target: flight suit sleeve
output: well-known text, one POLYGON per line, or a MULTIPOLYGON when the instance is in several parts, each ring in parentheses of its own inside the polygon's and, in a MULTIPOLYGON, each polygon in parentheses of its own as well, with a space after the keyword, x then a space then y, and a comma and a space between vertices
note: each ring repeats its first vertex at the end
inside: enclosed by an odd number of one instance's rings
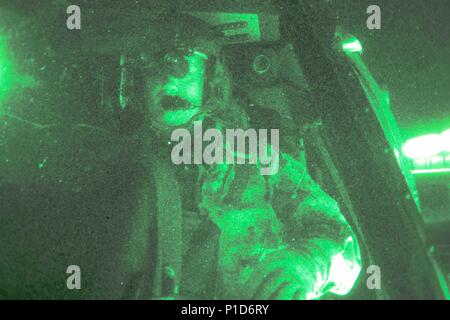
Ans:
POLYGON ((272 176, 268 179, 273 191, 272 198, 272 204, 280 220, 283 224, 283 240, 286 245, 305 257, 306 264, 301 272, 303 281, 309 282, 307 287, 311 288, 310 298, 318 298, 328 292, 340 295, 346 295, 355 284, 361 269, 361 260, 358 242, 351 227, 342 214, 336 201, 323 191, 320 187, 309 175, 305 166, 287 154, 280 154, 280 168, 278 174, 272 176))

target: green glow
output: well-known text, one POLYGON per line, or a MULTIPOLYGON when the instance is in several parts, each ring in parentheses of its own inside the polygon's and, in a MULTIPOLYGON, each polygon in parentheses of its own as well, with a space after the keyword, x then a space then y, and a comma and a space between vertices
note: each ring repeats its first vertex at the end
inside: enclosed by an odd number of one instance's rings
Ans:
MULTIPOLYGON (((5 97, 11 87, 12 83, 13 71, 12 63, 8 56, 6 41, 6 37, 0 36, 0 101, 5 97)), ((2 111, 0 109, 0 114, 2 111)))
POLYGON ((353 37, 352 38, 345 40, 342 43, 342 47, 345 52, 350 53, 348 52, 357 53, 361 53, 363 52, 363 48, 361 43, 357 38, 353 37))
POLYGON ((182 125, 186 123, 199 113, 201 112, 201 108, 192 108, 188 110, 168 111, 166 111, 163 116, 163 120, 167 125, 172 126, 177 126, 182 125))
POLYGON ((432 156, 437 155, 442 152, 450 151, 450 129, 440 134, 430 134, 421 136, 408 140, 403 146, 402 151, 404 155, 408 158, 413 159, 423 158, 432 156))
POLYGON ((193 55, 185 56, 185 58, 189 66, 189 72, 183 78, 177 78, 170 75, 168 81, 164 87, 166 94, 170 96, 177 96, 189 102, 194 106, 198 107, 202 105, 203 90, 205 70, 205 60, 208 58, 203 54, 199 52, 195 52, 193 55))
POLYGON ((450 168, 442 168, 438 169, 424 169, 412 170, 412 173, 416 175, 423 174, 429 174, 446 173, 450 173, 450 168))
POLYGON ((330 270, 329 277, 328 281, 334 283, 334 288, 330 291, 335 294, 340 295, 347 295, 351 290, 354 286, 359 275, 361 270, 361 266, 355 258, 354 256, 348 257, 345 253, 353 252, 352 248, 355 246, 353 237, 348 237, 345 244, 345 248, 347 252, 342 252, 332 257, 331 265, 330 270))
POLYGON ((443 145, 442 147, 443 151, 448 152, 450 152, 450 129, 448 129, 441 134, 443 145))

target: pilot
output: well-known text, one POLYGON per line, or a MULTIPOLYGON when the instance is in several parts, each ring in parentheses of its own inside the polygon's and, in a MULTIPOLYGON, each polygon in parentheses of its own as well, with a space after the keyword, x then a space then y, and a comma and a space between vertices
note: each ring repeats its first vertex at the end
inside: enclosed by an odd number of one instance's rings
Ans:
MULTIPOLYGON (((15 157, 7 171, 22 196, 15 199, 15 192, 6 191, 14 204, 24 197, 22 189, 28 192, 31 204, 8 212, 12 217, 8 222, 11 245, 5 245, 1 252, 4 257, 16 257, 16 238, 28 249, 15 264, 6 259, 0 267, 5 291, 10 296, 41 298, 110 298, 287 299, 318 299, 328 293, 344 295, 350 291, 359 275, 361 262, 358 242, 350 226, 341 213, 338 204, 313 181, 303 163, 287 150, 279 149, 279 169, 277 174, 262 176, 258 164, 174 165, 171 160, 170 134, 177 128, 192 129, 193 121, 201 121, 204 129, 252 128, 253 124, 236 93, 235 82, 224 59, 224 37, 217 29, 206 23, 194 22, 181 16, 167 20, 170 27, 175 20, 180 23, 172 38, 160 35, 164 25, 158 19, 154 26, 157 41, 147 41, 148 28, 137 28, 133 34, 118 35, 99 32, 104 30, 103 21, 97 21, 99 33, 92 24, 80 48, 91 47, 104 53, 139 50, 139 55, 132 59, 124 53, 117 69, 109 70, 110 62, 93 72, 104 61, 91 52, 88 63, 80 63, 76 54, 61 54, 74 46, 59 46, 57 27, 52 45, 61 49, 54 52, 49 45, 39 57, 49 63, 47 68, 38 68, 40 84, 22 94, 14 94, 11 104, 28 112, 45 110, 65 102, 64 108, 53 108, 70 115, 86 111, 95 125, 108 124, 100 129, 91 125, 38 125, 26 120, 4 128, 9 138, 1 147, 4 157, 15 157), (65 269, 72 264, 80 265, 83 273, 83 289, 67 291, 65 269), (120 119, 103 117, 99 109, 111 104, 118 94, 122 112, 120 119), (141 103, 142 93, 132 72, 145 79, 145 102, 141 103), (26 156, 14 152, 25 140, 30 149, 26 156), (109 134, 119 121, 127 130, 109 134), (120 68, 120 81, 106 78, 120 68), (108 97, 107 90, 118 83, 114 97, 108 97), (27 189, 17 182, 17 177, 27 178, 27 189), (36 186, 47 186, 38 192, 43 198, 36 197, 36 186), (101 104, 90 99, 101 93, 101 104), (70 59, 61 67, 56 59, 70 59), (24 229, 22 221, 34 221, 24 229), (16 125, 22 130, 20 135, 14 133, 16 125), (29 174, 22 174, 21 167, 28 169, 29 174), (141 150, 134 150, 136 140, 141 150), (105 84, 101 91, 96 84, 105 84)), ((31 41, 21 41, 33 50, 33 39, 41 39, 28 30, 14 35, 29 36, 31 41)), ((116 24, 129 25, 130 20, 110 19, 116 24)))
MULTIPOLYGON (((279 170, 276 174, 264 176, 260 174, 259 165, 222 164, 178 166, 170 162, 171 134, 177 127, 192 130, 194 121, 201 121, 204 129, 251 128, 252 124, 239 99, 233 93, 233 78, 224 61, 223 47, 225 43, 223 34, 209 24, 199 23, 197 28, 180 28, 176 33, 172 50, 147 58, 148 75, 146 83, 148 113, 145 130, 153 132, 158 141, 151 151, 166 150, 157 162, 169 162, 166 170, 175 170, 181 195, 191 200, 189 210, 183 199, 183 212, 188 211, 195 219, 211 222, 209 230, 218 229, 217 264, 215 276, 208 278, 208 272, 200 269, 211 263, 207 254, 203 254, 214 237, 203 236, 209 231, 194 230, 195 238, 202 238, 200 247, 184 250, 181 287, 181 294, 201 298, 238 299, 318 299, 328 293, 347 295, 355 283, 361 268, 359 245, 351 227, 341 213, 337 202, 324 192, 308 173, 306 166, 292 155, 279 150, 279 170), (213 290, 208 291, 202 281, 214 281, 213 290)), ((187 239, 192 237, 183 238, 183 246, 190 246, 187 239)))

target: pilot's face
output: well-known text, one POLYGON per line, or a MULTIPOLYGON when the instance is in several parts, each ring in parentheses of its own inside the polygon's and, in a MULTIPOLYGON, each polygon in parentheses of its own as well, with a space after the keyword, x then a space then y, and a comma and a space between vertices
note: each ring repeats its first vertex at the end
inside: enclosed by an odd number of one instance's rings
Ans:
POLYGON ((165 55, 161 63, 156 67, 155 74, 152 74, 148 82, 149 98, 149 110, 152 122, 164 127, 174 127, 187 126, 193 122, 202 113, 203 95, 205 76, 205 67, 207 56, 199 51, 191 50, 186 51, 180 51, 165 55))

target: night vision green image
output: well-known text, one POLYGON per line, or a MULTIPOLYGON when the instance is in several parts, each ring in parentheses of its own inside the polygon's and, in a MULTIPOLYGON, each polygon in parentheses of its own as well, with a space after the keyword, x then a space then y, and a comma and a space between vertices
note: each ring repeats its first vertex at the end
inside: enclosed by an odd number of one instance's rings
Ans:
POLYGON ((123 1, 10 0, 0 3, 0 300, 78 299, 85 300, 348 300, 449 299, 450 269, 450 4, 446 0, 420 1, 311 0, 123 1))

